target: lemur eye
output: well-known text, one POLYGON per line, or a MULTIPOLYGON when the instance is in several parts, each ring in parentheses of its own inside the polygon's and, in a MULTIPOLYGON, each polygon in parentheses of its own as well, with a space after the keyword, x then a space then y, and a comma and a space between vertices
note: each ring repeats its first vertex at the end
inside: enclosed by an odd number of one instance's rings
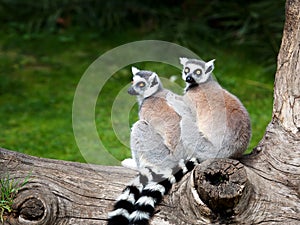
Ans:
POLYGON ((198 69, 193 72, 197 75, 201 75, 202 74, 202 70, 198 69))
POLYGON ((190 70, 187 66, 184 70, 185 75, 186 74, 190 72, 190 70))
POLYGON ((145 85, 145 83, 143 82, 139 82, 137 85, 137 86, 142 87, 146 86, 145 85))

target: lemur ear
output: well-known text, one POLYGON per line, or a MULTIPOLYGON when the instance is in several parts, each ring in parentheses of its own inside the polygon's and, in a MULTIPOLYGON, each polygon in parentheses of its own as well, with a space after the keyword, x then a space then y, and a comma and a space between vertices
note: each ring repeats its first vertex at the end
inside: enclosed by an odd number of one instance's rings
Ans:
POLYGON ((140 73, 140 70, 135 67, 131 67, 132 74, 135 76, 139 71, 140 73))
POLYGON ((149 78, 150 83, 150 87, 152 87, 158 84, 158 79, 159 79, 157 74, 153 72, 149 78))
POLYGON ((188 58, 182 57, 178 58, 180 59, 180 63, 183 65, 185 65, 188 60, 188 58))
POLYGON ((205 63, 205 74, 210 73, 213 71, 214 67, 214 63, 215 59, 211 60, 210 61, 205 63))

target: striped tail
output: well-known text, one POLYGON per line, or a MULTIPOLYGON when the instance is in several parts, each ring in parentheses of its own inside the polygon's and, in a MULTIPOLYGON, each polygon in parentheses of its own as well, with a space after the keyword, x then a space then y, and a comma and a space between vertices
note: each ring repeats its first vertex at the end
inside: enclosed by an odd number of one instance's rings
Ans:
POLYGON ((133 181, 131 185, 127 186, 123 191, 121 195, 116 199, 116 203, 114 205, 113 211, 109 212, 108 215, 108 221, 107 225, 127 225, 129 224, 129 220, 130 214, 134 211, 134 207, 136 202, 139 198, 140 197, 143 186, 143 184, 145 184, 151 180, 152 178, 151 172, 147 169, 143 169, 139 174, 137 178, 133 181))
POLYGON ((194 158, 184 163, 183 159, 179 164, 178 167, 174 168, 172 174, 168 176, 159 174, 152 174, 153 178, 143 189, 141 194, 139 198, 136 202, 134 211, 130 214, 129 221, 129 225, 149 225, 149 220, 154 214, 155 207, 161 202, 164 195, 168 194, 173 184, 180 181, 186 173, 192 171, 195 166, 200 163, 194 158))

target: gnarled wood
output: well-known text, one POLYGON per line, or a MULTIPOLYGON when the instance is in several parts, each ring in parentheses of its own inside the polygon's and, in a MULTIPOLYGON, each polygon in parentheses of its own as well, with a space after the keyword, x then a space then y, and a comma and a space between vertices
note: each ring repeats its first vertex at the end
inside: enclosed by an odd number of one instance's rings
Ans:
POLYGON ((224 159, 217 160, 208 160, 200 165, 199 168, 194 171, 194 178, 195 186, 199 195, 199 197, 217 216, 222 217, 229 217, 234 214, 234 210, 240 202, 241 198, 243 204, 246 204, 249 198, 249 190, 251 186, 248 181, 246 171, 243 165, 236 160, 224 159))
MULTIPOLYGON (((248 164, 252 167, 245 167, 236 160, 224 159, 211 160, 205 161, 173 188, 170 193, 159 207, 152 224, 217 224, 225 222, 231 224, 269 224, 273 222, 277 224, 296 224, 300 221, 299 210, 300 206, 299 197, 299 164, 290 165, 291 172, 287 173, 282 166, 275 161, 278 167, 266 165, 265 154, 260 154, 243 160, 243 164, 248 164)), ((15 201, 13 213, 8 216, 6 224, 22 225, 27 224, 105 224, 107 213, 111 208, 115 199, 126 185, 137 173, 121 167, 108 167, 37 158, 1 149, 0 153, 1 175, 8 171, 15 178, 24 178, 31 172, 31 177, 29 182, 19 193, 15 201)))
MULTIPOLYGON (((13 179, 23 179, 30 173, 30 180, 20 191, 13 206, 13 213, 6 217, 6 223, 14 225, 34 224, 38 225, 69 224, 105 224, 107 213, 111 208, 114 201, 124 187, 137 173, 120 167, 108 167, 61 161, 37 158, 6 150, 0 149, 1 174, 10 173, 13 179)), ((193 173, 186 176, 181 183, 177 185, 161 206, 162 214, 158 213, 153 224, 161 224, 164 219, 172 215, 174 223, 165 222, 165 224, 178 224, 182 220, 182 224, 197 224, 200 217, 204 225, 211 221, 217 221, 233 214, 233 208, 241 208, 238 201, 248 195, 243 194, 248 186, 246 173, 242 164, 234 160, 221 159, 204 161, 193 173), (175 212, 185 212, 177 214, 178 213, 166 214, 175 207, 179 206, 180 210, 176 209, 175 212), (190 215, 196 213, 196 217, 190 215), (209 207, 204 202, 208 203, 209 207)))
POLYGON ((275 80, 274 96, 273 121, 277 122, 288 131, 299 136, 300 130, 300 59, 300 4, 299 0, 286 0, 286 20, 283 35, 281 48, 278 56, 277 69, 275 80))
POLYGON ((135 172, 119 167, 109 167, 62 161, 38 158, 2 149, 0 149, 0 175, 9 173, 11 178, 18 179, 23 179, 31 173, 29 181, 19 192, 13 206, 13 212, 8 216, 6 224, 20 225, 29 224, 43 225, 70 224, 105 224, 108 209, 124 187, 135 175, 135 172))

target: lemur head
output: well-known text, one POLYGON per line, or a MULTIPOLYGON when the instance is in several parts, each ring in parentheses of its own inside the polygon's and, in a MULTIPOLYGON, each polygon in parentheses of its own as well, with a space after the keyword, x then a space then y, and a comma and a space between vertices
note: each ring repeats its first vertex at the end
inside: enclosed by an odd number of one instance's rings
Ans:
POLYGON ((211 77, 211 74, 214 68, 214 63, 215 59, 212 60, 208 62, 205 62, 201 60, 184 58, 180 58, 180 62, 183 66, 182 74, 182 78, 187 84, 192 85, 196 85, 207 82, 211 77))
POLYGON ((140 70, 135 67, 132 67, 133 80, 132 83, 131 87, 128 89, 128 93, 132 95, 136 95, 144 99, 145 98, 149 97, 154 94, 162 88, 162 86, 160 80, 158 76, 155 72, 143 70, 140 70))

